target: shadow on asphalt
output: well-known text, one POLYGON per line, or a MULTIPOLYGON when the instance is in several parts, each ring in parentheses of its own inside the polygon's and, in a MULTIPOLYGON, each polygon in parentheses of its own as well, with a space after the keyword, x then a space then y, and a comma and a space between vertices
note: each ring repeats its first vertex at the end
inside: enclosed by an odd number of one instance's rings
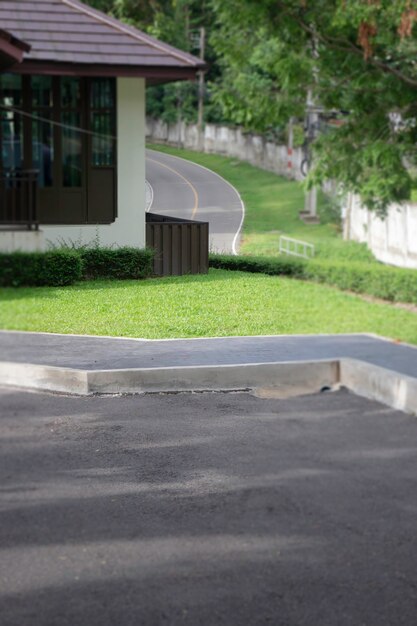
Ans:
POLYGON ((415 624, 417 579, 414 556, 416 548, 417 424, 414 418, 342 391, 282 400, 260 399, 247 394, 191 394, 79 398, 3 390, 0 394, 1 488, 0 610, 3 625, 42 625, 231 624, 370 625, 415 624))

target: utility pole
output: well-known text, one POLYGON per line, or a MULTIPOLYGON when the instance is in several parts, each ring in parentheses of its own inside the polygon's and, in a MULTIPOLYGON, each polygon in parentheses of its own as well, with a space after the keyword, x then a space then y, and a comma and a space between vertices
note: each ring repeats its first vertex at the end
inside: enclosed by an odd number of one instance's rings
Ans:
POLYGON ((290 117, 288 125, 287 151, 287 168, 288 176, 291 178, 293 175, 292 167, 293 169, 293 155, 294 135, 293 128, 294 122, 294 118, 290 117))
MULTIPOLYGON (((306 111, 306 122, 305 139, 307 151, 306 158, 306 171, 306 176, 311 166, 311 144, 317 136, 319 129, 319 110, 315 103, 313 93, 313 87, 310 87, 307 92, 306 111)), ((317 216, 317 188, 313 187, 306 192, 304 212, 300 216, 307 222, 316 223, 320 220, 317 216)), ((313 34, 311 43, 313 59, 318 59, 318 46, 317 37, 313 34)), ((316 65, 313 65, 313 83, 315 87, 318 82, 318 69, 316 65)))
MULTIPOLYGON (((312 90, 309 88, 307 95, 306 118, 306 131, 307 153, 307 174, 310 167, 310 159, 311 155, 310 150, 310 145, 316 136, 318 130, 319 116, 317 109, 314 105, 312 90)), ((312 187, 311 189, 307 190, 305 198, 304 216, 310 221, 317 221, 317 187, 312 187)))
MULTIPOLYGON (((203 146, 203 129, 204 107, 205 83, 205 73, 202 69, 199 72, 198 97, 198 121, 197 121, 199 149, 202 150, 203 146)), ((199 56, 202 61, 206 60, 205 59, 205 43, 206 35, 205 28, 203 25, 200 29, 199 46, 199 56)))

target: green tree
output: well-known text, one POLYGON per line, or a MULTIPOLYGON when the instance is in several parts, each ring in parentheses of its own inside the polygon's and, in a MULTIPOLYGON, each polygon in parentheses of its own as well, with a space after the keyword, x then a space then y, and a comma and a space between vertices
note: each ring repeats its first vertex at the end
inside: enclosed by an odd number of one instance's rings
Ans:
MULTIPOLYGON (((209 0, 86 0, 90 5, 135 26, 153 36, 178 48, 195 55, 199 55, 199 37, 200 27, 204 26, 209 32, 213 19, 213 14, 209 0)), ((184 81, 180 81, 147 88, 147 110, 149 115, 163 120, 167 122, 174 122, 180 119, 188 121, 195 121, 197 117, 198 86, 196 82, 184 81)), ((211 46, 206 44, 206 50, 205 57, 208 62, 208 78, 214 80, 217 76, 216 59, 211 46)), ((206 118, 212 119, 215 112, 220 110, 214 106, 206 108, 206 118)), ((208 100, 206 93, 207 106, 208 100)))
POLYGON ((304 118, 308 93, 312 93, 314 102, 334 124, 326 126, 313 143, 313 165, 308 177, 308 184, 318 184, 329 178, 339 181, 347 190, 359 193, 367 206, 383 215, 389 202, 408 199, 413 183, 412 172, 417 163, 416 144, 417 132, 417 3, 413 0, 247 0, 212 0, 216 18, 216 28, 212 36, 212 44, 220 59, 221 73, 214 90, 214 98, 221 107, 225 117, 250 129, 264 132, 272 128, 285 126, 290 116, 304 118))
POLYGON ((83 0, 88 4, 93 7, 118 18, 126 22, 134 25, 143 30, 146 30, 153 25, 156 13, 162 13, 171 5, 171 0, 83 0))

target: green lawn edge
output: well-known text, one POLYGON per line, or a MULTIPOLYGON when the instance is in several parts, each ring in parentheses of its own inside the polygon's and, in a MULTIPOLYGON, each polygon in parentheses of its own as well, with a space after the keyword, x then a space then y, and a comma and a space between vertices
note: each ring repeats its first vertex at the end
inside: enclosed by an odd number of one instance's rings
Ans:
POLYGON ((131 337, 151 339, 257 335, 371 333, 417 345, 417 318, 415 314, 388 304, 366 302, 361 298, 328 286, 278 276, 217 269, 210 269, 209 274, 139 280, 101 280, 81 282, 67 287, 3 288, 0 294, 0 327, 4 329, 71 334, 131 337))

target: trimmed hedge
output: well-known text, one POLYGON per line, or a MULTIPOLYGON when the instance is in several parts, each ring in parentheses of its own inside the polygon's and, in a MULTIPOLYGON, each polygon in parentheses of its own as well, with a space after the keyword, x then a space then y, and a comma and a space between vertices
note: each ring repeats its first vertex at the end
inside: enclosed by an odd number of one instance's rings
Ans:
POLYGON ((282 275, 300 278, 304 278, 304 267, 305 263, 300 259, 287 257, 264 257, 242 256, 236 256, 221 254, 209 254, 209 265, 214 268, 255 273, 262 273, 272 275, 282 275))
POLYGON ((210 267, 239 271, 256 272, 272 275, 282 275, 331 285, 341 289, 369 295, 391 301, 417 303, 417 271, 387 266, 377 263, 368 264, 364 263, 322 261, 318 260, 304 261, 298 258, 284 257, 271 258, 265 257, 248 257, 212 254, 210 258, 210 267))
POLYGON ((22 286, 60 286, 72 284, 82 278, 82 260, 77 252, 69 250, 52 250, 54 251, 28 253, 22 252, 0 253, 0 285, 4 287, 9 286, 15 287, 22 286))
POLYGON ((127 247, 115 248, 116 249, 95 247, 96 248, 84 248, 77 250, 83 262, 83 277, 86 279, 107 278, 112 279, 142 279, 153 275, 153 258, 154 254, 153 250, 147 249, 139 249, 127 247))
POLYGON ((335 286, 341 289, 369 295, 390 301, 399 302, 407 302, 417 304, 417 271, 387 266, 378 263, 372 264, 361 264, 334 262, 316 261, 305 264, 304 278, 310 280, 335 286))
POLYGON ((153 272, 153 251, 148 249, 139 249, 123 247, 118 249, 104 248, 65 248, 42 252, 27 253, 23 252, 0 253, 0 286, 6 287, 33 286, 62 286, 72 284, 82 279, 86 280, 99 278, 122 279, 141 279, 151 276, 153 272))

